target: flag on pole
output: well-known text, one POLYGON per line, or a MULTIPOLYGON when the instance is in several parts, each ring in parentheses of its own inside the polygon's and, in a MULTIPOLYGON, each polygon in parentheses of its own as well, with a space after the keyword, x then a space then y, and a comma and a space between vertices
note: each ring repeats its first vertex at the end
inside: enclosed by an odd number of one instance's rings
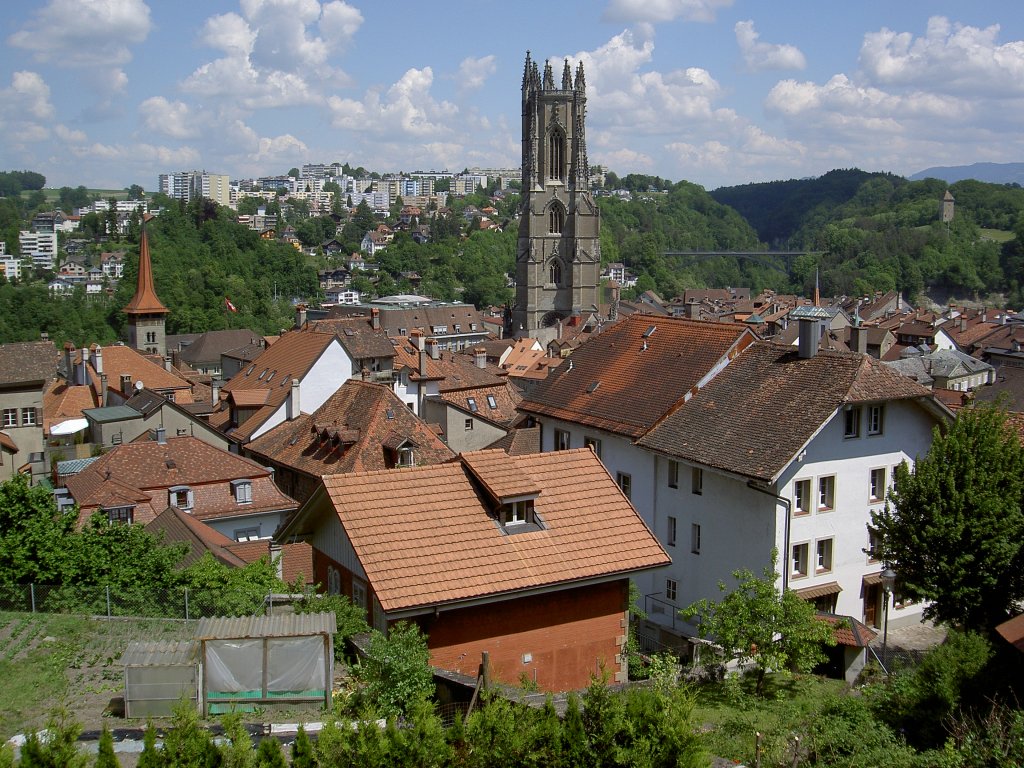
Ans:
POLYGON ((232 312, 236 312, 238 311, 236 307, 230 300, 228 297, 225 297, 225 306, 228 311, 232 312))

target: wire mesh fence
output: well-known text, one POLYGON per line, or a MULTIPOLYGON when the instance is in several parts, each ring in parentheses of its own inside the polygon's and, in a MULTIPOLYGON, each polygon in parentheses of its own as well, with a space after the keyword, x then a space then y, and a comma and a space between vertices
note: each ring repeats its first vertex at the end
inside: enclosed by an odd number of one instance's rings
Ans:
POLYGON ((11 612, 51 613, 130 618, 156 618, 190 620, 216 616, 254 615, 265 612, 268 606, 273 606, 272 596, 250 592, 242 593, 217 590, 197 590, 185 588, 158 590, 142 587, 135 589, 104 586, 84 587, 68 585, 27 585, 0 585, 0 611, 11 612))

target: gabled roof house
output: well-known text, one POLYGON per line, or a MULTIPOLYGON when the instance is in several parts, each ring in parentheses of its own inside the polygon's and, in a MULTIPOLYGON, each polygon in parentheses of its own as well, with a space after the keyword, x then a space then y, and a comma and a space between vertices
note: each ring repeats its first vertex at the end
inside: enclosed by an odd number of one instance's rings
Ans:
POLYGON ((625 648, 629 577, 669 563, 669 558, 590 449, 513 457, 497 450, 463 454, 450 463, 406 469, 330 476, 277 536, 279 541, 307 540, 312 544, 317 581, 366 608, 374 626, 382 629, 399 620, 416 621, 426 633, 434 667, 474 675, 483 651, 488 651, 495 678, 515 685, 524 675, 544 690, 581 689, 602 664, 618 681, 626 678, 625 648))

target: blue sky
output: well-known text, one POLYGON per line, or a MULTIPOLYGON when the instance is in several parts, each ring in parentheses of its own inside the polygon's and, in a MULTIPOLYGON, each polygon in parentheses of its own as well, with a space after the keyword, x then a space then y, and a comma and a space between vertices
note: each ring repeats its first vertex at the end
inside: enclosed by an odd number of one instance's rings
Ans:
POLYGON ((524 56, 584 62, 588 82, 588 158, 621 174, 639 172, 692 181, 707 187, 816 175, 841 166, 909 174, 933 165, 1024 161, 1024 3, 897 0, 607 0, 550 2, 335 0, 50 0, 3 3, 0 9, 0 169, 28 168, 45 174, 50 186, 124 187, 135 182, 151 191, 160 172, 197 168, 238 177, 282 173, 305 162, 346 162, 382 171, 519 166, 520 82, 524 56))

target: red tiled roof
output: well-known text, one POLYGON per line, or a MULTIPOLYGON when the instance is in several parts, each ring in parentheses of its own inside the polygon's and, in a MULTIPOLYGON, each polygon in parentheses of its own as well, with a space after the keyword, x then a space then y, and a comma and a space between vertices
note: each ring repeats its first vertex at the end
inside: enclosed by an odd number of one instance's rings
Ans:
POLYGON ((237 427, 230 430, 231 437, 245 442, 290 396, 290 384, 292 379, 302 380, 318 359, 336 338, 333 334, 310 332, 290 332, 266 349, 254 360, 239 371, 221 390, 224 395, 232 394, 237 404, 240 397, 246 404, 263 405, 258 411, 237 427))
POLYGON ((488 449, 500 449, 511 455, 521 455, 541 452, 540 426, 525 428, 513 428, 506 435, 487 446, 488 449))
POLYGON ((1024 652, 1024 614, 1021 614, 1011 619, 996 626, 996 632, 1019 651, 1024 652))
MULTIPOLYGON (((520 477, 523 487, 542 489, 534 504, 544 529, 508 533, 497 523, 462 460, 434 466, 323 478, 326 498, 318 493, 303 509, 321 509, 323 504, 335 511, 385 611, 415 610, 430 606, 621 575, 669 564, 670 559, 591 450, 580 449, 512 457, 489 451, 510 465, 508 473, 520 477)), ((462 459, 489 463, 493 459, 466 454, 462 459)), ((302 514, 293 522, 300 527, 315 515, 302 514)))
POLYGON ((351 357, 356 360, 375 358, 393 358, 395 354, 394 348, 383 329, 373 330, 371 318, 356 316, 314 320, 307 323, 307 331, 332 333, 336 335, 351 357))
POLYGON ((13 453, 18 453, 18 447, 12 438, 5 432, 0 432, 0 446, 13 453))
POLYGON ((175 486, 187 486, 192 489, 194 498, 193 515, 200 519, 253 514, 265 511, 290 510, 297 506, 294 500, 279 491, 265 468, 254 461, 212 446, 197 438, 187 436, 170 438, 164 443, 150 441, 134 442, 116 447, 81 472, 67 480, 67 488, 76 502, 83 510, 83 519, 96 509, 114 506, 115 499, 128 499, 146 507, 145 513, 137 509, 136 522, 143 522, 167 506, 166 490, 175 486), (252 479, 252 502, 241 504, 235 501, 229 481, 239 479, 252 479))
POLYGON ((416 444, 416 463, 433 464, 449 460, 454 454, 423 421, 419 418, 385 385, 350 379, 315 412, 278 425, 249 444, 246 449, 270 462, 288 467, 314 477, 323 475, 382 469, 387 467, 383 444, 393 436, 399 437, 399 443, 410 440, 416 444), (333 442, 333 435, 338 435, 338 445, 333 442), (326 432, 329 439, 325 441, 320 436, 326 432))
POLYGON ((498 385, 447 391, 439 393, 440 399, 466 413, 500 426, 506 427, 520 417, 517 408, 523 397, 510 382, 506 381, 498 385), (476 405, 476 411, 468 404, 471 397, 476 405), (493 400, 494 406, 490 406, 493 400))
POLYGON ((248 562, 230 551, 230 547, 237 543, 189 514, 174 507, 168 507, 145 526, 146 532, 162 535, 164 544, 185 543, 190 548, 183 559, 178 563, 178 567, 188 567, 201 559, 206 552, 210 552, 217 560, 232 567, 242 567, 248 562))
POLYGON ((97 406, 93 390, 87 386, 69 385, 64 379, 54 379, 44 393, 43 398, 43 425, 44 433, 49 434, 50 427, 69 419, 83 417, 83 411, 97 406))
POLYGON ((534 390, 520 405, 520 410, 574 422, 636 438, 645 432, 696 388, 716 365, 732 356, 755 338, 748 328, 739 324, 706 322, 660 316, 634 315, 599 334, 581 346, 534 390))
POLYGON ((815 617, 832 625, 834 636, 838 645, 861 648, 867 647, 872 640, 877 637, 877 633, 862 622, 852 617, 818 612, 815 617))
POLYGON ((639 445, 687 461, 770 482, 783 470, 818 429, 846 404, 929 397, 929 390, 864 354, 822 351, 807 359, 800 358, 795 347, 759 341, 743 351, 700 392, 638 440, 639 445))

